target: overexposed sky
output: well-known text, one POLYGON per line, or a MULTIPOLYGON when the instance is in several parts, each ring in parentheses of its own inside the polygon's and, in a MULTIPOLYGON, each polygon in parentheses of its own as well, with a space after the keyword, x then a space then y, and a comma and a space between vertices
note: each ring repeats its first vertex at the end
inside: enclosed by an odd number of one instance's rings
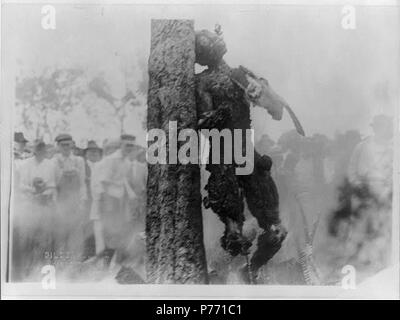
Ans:
MULTIPOLYGON (((6 4, 3 8, 3 52, 9 57, 15 57, 16 64, 4 66, 3 72, 14 72, 18 74, 36 73, 49 66, 72 67, 78 66, 84 68, 89 76, 104 72, 116 96, 123 93, 123 79, 121 71, 125 66, 135 65, 138 59, 147 62, 150 42, 150 19, 155 18, 187 18, 195 20, 196 29, 213 29, 216 22, 221 24, 228 51, 224 59, 233 67, 242 64, 267 79, 275 90, 288 101, 302 123, 307 134, 322 133, 331 136, 337 131, 356 129, 367 135, 371 116, 381 112, 392 114, 399 101, 397 94, 399 83, 399 10, 395 7, 356 7, 356 30, 346 30, 341 27, 342 6, 228 5, 178 5, 174 6, 166 5, 56 5, 56 30, 43 30, 41 26, 41 5, 26 5, 6 4)), ((256 138, 264 132, 276 139, 283 132, 294 127, 286 114, 281 122, 273 121, 267 113, 260 109, 253 109, 253 125, 256 131, 256 138)), ((94 127, 89 132, 77 114, 72 127, 81 140, 88 134, 103 136, 109 132, 116 134, 111 128, 105 131, 94 127)), ((128 125, 138 137, 144 143, 145 131, 140 126, 145 110, 139 110, 127 119, 128 125)))

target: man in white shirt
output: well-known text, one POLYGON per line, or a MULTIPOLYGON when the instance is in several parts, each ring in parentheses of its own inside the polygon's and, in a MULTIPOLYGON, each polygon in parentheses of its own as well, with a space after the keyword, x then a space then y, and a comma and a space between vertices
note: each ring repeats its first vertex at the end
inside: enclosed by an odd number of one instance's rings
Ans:
POLYGON ((57 146, 60 152, 53 157, 55 169, 56 179, 57 198, 59 242, 60 260, 67 262, 77 261, 81 259, 83 243, 84 206, 87 196, 85 166, 83 158, 73 155, 72 150, 74 145, 72 138, 69 134, 61 134, 56 137, 57 146))
POLYGON ((144 219, 143 212, 145 205, 146 192, 147 176, 147 168, 146 164, 141 162, 137 160, 137 153, 140 152, 140 148, 136 146, 137 149, 132 153, 131 167, 130 171, 129 182, 130 186, 134 192, 136 197, 133 198, 130 204, 131 210, 133 214, 133 219, 139 223, 134 227, 142 228, 141 224, 144 225, 144 219))
POLYGON ((390 117, 383 115, 378 115, 374 117, 372 124, 374 135, 365 139, 357 145, 351 157, 348 170, 348 176, 350 183, 356 186, 360 186, 366 183, 373 195, 380 201, 387 201, 391 193, 392 189, 393 159, 393 123, 390 117))
POLYGON ((91 180, 94 179, 94 172, 96 164, 101 160, 102 156, 102 150, 97 144, 94 140, 89 140, 86 149, 84 149, 85 173, 85 178, 87 193, 87 199, 85 204, 84 227, 84 238, 83 259, 85 260, 95 255, 96 253, 95 247, 94 226, 93 222, 90 218, 90 212, 92 204, 92 193, 91 180))
POLYGON ((91 183, 92 178, 95 178, 93 173, 96 165, 102 158, 102 149, 98 147, 97 143, 92 140, 88 142, 87 147, 84 151, 84 155, 85 157, 84 161, 85 165, 85 179, 87 194, 87 207, 90 213, 90 208, 92 200, 91 183))
POLYGON ((119 264, 124 258, 128 237, 131 230, 131 225, 132 215, 130 210, 129 203, 137 197, 129 181, 132 174, 132 168, 131 155, 134 149, 134 145, 135 137, 131 135, 122 135, 120 149, 105 157, 96 166, 94 175, 97 177, 92 181, 93 201, 91 218, 95 220, 100 220, 103 228, 102 232, 105 248, 115 250, 115 262, 119 264))
POLYGON ((378 115, 373 119, 372 126, 374 135, 365 139, 357 145, 351 157, 348 170, 348 178, 353 190, 350 200, 352 224, 350 235, 346 241, 346 249, 352 258, 351 263, 355 265, 366 266, 372 269, 379 270, 387 265, 390 258, 391 234, 391 219, 393 160, 393 120, 387 115, 378 115))
POLYGON ((147 173, 147 168, 146 163, 138 161, 138 159, 142 150, 139 146, 135 145, 135 149, 131 154, 131 167, 129 179, 129 183, 135 194, 137 196, 129 201, 129 210, 132 217, 131 228, 131 232, 128 234, 126 250, 127 254, 122 267, 116 277, 117 281, 121 283, 143 283, 135 276, 138 275, 142 280, 146 278, 145 264, 146 250, 145 222, 146 214, 146 195, 147 173))
POLYGON ((50 259, 51 261, 54 225, 55 203, 55 172, 52 162, 46 158, 46 144, 42 141, 36 140, 33 145, 33 149, 34 157, 22 160, 18 170, 19 180, 15 190, 18 196, 15 207, 12 224, 13 224, 13 259, 16 263, 16 270, 11 271, 19 273, 22 278, 31 277, 38 278, 41 276, 40 269, 43 265, 48 264, 50 259))

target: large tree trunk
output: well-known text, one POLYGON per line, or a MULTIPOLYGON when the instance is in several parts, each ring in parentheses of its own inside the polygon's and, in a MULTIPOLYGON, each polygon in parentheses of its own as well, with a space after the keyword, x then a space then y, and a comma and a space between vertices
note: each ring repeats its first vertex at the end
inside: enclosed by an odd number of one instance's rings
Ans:
MULTIPOLYGON (((152 283, 183 283, 190 284, 207 282, 207 271, 203 238, 200 185, 200 170, 197 164, 183 165, 179 164, 148 164, 147 201, 146 234, 147 240, 147 273, 148 281, 152 283)), ((151 27, 151 49, 149 61, 149 82, 147 126, 148 130, 158 128, 169 134, 168 130, 170 121, 177 121, 178 127, 178 135, 180 129, 189 128, 195 129, 197 122, 194 75, 195 51, 195 37, 193 21, 187 20, 153 20, 151 27)), ((167 157, 171 156, 167 148, 167 157)), ((182 142, 177 144, 178 150, 182 142)))

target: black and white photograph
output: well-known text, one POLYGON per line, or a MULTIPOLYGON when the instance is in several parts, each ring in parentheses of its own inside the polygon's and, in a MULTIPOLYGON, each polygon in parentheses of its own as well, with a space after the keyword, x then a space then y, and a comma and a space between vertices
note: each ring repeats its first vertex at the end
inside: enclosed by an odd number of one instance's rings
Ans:
POLYGON ((399 271, 400 9, 399 1, 250 1, 148 1, 52 1, 44 3, 29 1, 1 1, 1 275, 2 299, 67 298, 157 298, 368 299, 400 299, 399 271))

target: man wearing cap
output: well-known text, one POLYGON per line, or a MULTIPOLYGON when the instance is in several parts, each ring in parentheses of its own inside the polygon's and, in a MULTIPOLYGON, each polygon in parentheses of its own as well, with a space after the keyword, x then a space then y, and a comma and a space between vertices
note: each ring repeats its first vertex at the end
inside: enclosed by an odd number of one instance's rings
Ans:
POLYGON ((66 255, 67 259, 77 260, 81 258, 83 243, 84 205, 87 197, 85 166, 83 158, 78 156, 73 155, 73 150, 74 144, 72 138, 69 134, 61 134, 56 137, 57 148, 59 149, 59 153, 55 154, 53 158, 56 176, 57 198, 57 203, 59 223, 59 248, 62 252, 63 256, 66 255))
POLYGON ((95 239, 98 240, 104 240, 103 246, 107 249, 111 249, 115 250, 115 257, 114 261, 119 264, 122 262, 126 247, 127 238, 131 229, 130 222, 132 218, 129 208, 129 203, 137 197, 133 189, 130 184, 130 180, 132 167, 131 156, 134 149, 135 136, 125 134, 121 136, 120 149, 106 156, 99 164, 100 170, 96 169, 96 173, 95 185, 93 185, 93 200, 91 216, 93 220, 101 221, 103 239, 95 239))
POLYGON ((45 260, 51 258, 51 254, 53 241, 54 221, 55 201, 55 188, 56 184, 54 167, 52 162, 46 158, 46 144, 40 140, 35 140, 33 144, 33 157, 21 161, 21 165, 19 169, 19 182, 17 186, 17 192, 20 196, 17 204, 13 221, 14 231, 13 239, 16 241, 13 244, 13 251, 16 255, 15 257, 21 264, 19 269, 23 276, 29 276, 30 273, 38 271, 36 276, 40 276, 40 270, 43 265, 48 264, 45 260))
POLYGON ((93 228, 93 223, 89 220, 90 210, 92 203, 92 198, 91 181, 94 175, 94 169, 96 164, 101 160, 102 154, 102 150, 97 144, 94 140, 88 141, 86 149, 84 149, 85 168, 86 178, 85 180, 86 184, 87 194, 88 196, 85 205, 85 221, 84 234, 84 252, 83 254, 86 259, 96 254, 95 249, 95 244, 93 228))
POLYGON ((91 203, 92 198, 91 197, 91 182, 92 174, 95 164, 99 162, 101 160, 102 154, 102 149, 98 146, 96 142, 92 140, 89 140, 86 149, 84 149, 85 166, 86 180, 85 178, 86 184, 86 186, 88 194, 88 199, 91 203))

